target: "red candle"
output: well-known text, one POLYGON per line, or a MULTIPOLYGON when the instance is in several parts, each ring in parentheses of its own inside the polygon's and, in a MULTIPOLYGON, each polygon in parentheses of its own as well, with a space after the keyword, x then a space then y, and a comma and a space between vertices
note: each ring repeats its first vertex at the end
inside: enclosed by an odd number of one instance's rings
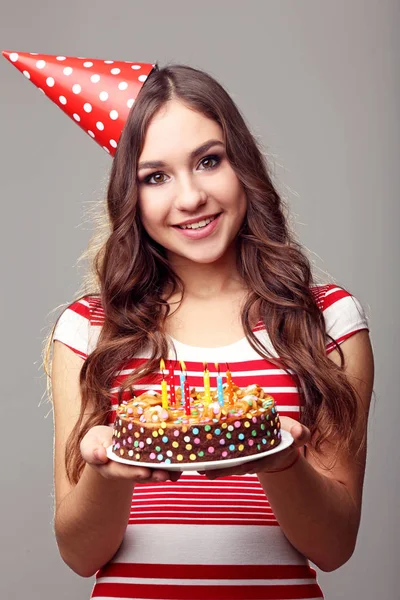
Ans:
POLYGON ((171 405, 175 407, 176 405, 175 387, 174 382, 174 368, 171 360, 169 367, 169 373, 170 401, 171 405))

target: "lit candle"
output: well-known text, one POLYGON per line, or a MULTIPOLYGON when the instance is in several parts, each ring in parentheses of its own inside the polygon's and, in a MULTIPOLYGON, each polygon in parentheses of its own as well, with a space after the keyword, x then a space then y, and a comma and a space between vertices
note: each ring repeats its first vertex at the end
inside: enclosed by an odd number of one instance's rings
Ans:
POLYGON ((185 378, 184 365, 183 361, 180 361, 181 367, 180 379, 181 397, 181 403, 183 406, 184 402, 184 396, 185 382, 185 378))
POLYGON ((175 407, 176 405, 175 387, 174 382, 174 368, 171 360, 169 368, 169 376, 170 396, 170 401, 171 405, 175 407))
POLYGON ((184 385, 182 393, 182 398, 184 398, 185 412, 186 416, 190 416, 191 414, 190 399, 191 401, 190 395, 189 384, 187 379, 187 375, 185 363, 182 360, 181 363, 183 369, 185 373, 184 385))
POLYGON ((227 378, 228 392, 229 404, 233 405, 233 385, 231 375, 231 373, 229 369, 229 365, 227 363, 226 380, 227 378))
POLYGON ((164 377, 165 364, 163 359, 161 359, 160 362, 160 369, 162 370, 163 380, 162 378, 161 388, 162 402, 162 406, 164 409, 168 409, 168 398, 167 387, 167 383, 164 377))
POLYGON ((204 400, 205 404, 209 404, 211 402, 210 385, 210 377, 208 369, 207 363, 203 362, 204 368, 204 400))
POLYGON ((220 373, 220 369, 218 363, 215 363, 216 368, 218 372, 217 377, 217 385, 218 401, 220 405, 220 406, 224 406, 224 397, 222 381, 222 377, 220 373))

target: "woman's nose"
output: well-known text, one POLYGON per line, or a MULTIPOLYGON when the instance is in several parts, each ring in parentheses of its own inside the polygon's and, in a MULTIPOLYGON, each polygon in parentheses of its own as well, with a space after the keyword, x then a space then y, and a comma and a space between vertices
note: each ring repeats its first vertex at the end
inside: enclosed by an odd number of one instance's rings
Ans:
POLYGON ((194 181, 193 177, 188 176, 181 179, 179 183, 175 200, 175 205, 178 210, 189 212, 195 212, 198 208, 206 203, 207 199, 207 195, 205 191, 198 182, 194 181))

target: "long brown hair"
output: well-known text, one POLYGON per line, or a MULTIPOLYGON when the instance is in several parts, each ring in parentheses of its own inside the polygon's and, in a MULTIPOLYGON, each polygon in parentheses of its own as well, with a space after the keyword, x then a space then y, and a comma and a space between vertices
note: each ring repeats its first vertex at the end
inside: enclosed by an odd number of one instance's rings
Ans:
POLYGON ((123 390, 158 369, 160 358, 167 355, 168 345, 164 327, 170 309, 164 293, 184 292, 183 283, 168 263, 165 250, 148 236, 141 223, 138 207, 137 166, 149 123, 158 110, 174 98, 218 123, 222 127, 228 159, 246 193, 248 206, 246 215, 237 239, 237 269, 249 289, 241 317, 248 343, 261 355, 280 368, 295 371, 303 408, 301 420, 311 429, 314 447, 317 451, 328 438, 345 450, 354 451, 349 435, 359 418, 355 393, 344 373, 343 352, 336 344, 342 363, 341 368, 327 357, 324 318, 310 289, 314 283, 310 263, 303 249, 289 229, 284 204, 272 181, 266 159, 236 105, 222 86, 206 73, 184 65, 170 65, 160 69, 156 67, 149 76, 129 114, 113 161, 107 193, 107 204, 109 231, 107 238, 95 256, 94 267, 105 318, 97 346, 83 364, 80 377, 82 403, 80 416, 67 442, 66 463, 68 477, 73 484, 78 481, 84 465, 79 449, 79 443, 91 426, 106 424, 110 409, 110 389, 116 373, 133 357, 146 347, 151 347, 151 358, 142 366, 137 368, 125 382, 123 390), (249 316, 255 308, 258 316, 264 322, 279 359, 272 357, 254 334, 249 316), (89 406, 91 416, 84 418, 89 406))

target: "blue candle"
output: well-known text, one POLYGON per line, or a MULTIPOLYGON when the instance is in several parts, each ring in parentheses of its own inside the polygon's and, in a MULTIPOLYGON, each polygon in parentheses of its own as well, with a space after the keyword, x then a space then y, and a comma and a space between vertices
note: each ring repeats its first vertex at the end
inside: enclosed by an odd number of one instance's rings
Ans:
POLYGON ((217 387, 218 401, 220 405, 220 406, 224 406, 224 394, 222 380, 222 376, 221 376, 218 363, 214 363, 218 371, 217 378, 217 387))
POLYGON ((185 374, 182 368, 182 363, 181 366, 180 380, 181 396, 181 404, 184 405, 185 401, 184 397, 185 393, 185 374))

